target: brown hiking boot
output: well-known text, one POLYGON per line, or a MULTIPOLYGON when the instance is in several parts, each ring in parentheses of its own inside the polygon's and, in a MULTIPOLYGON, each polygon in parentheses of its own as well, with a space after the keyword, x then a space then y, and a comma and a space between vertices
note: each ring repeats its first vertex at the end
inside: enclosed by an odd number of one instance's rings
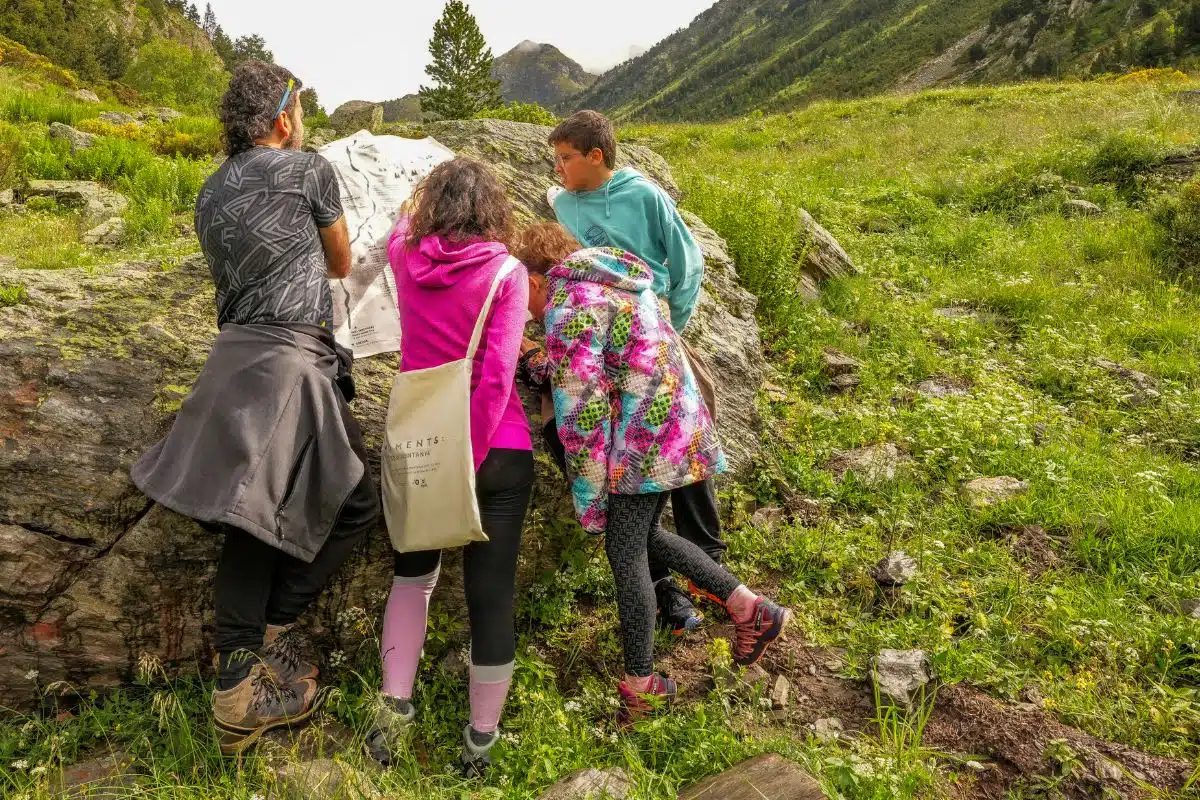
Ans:
POLYGON ((223 755, 233 755, 241 752, 256 742, 266 732, 273 729, 293 725, 307 720, 319 706, 323 696, 318 696, 316 681, 306 679, 285 684, 278 683, 266 665, 259 663, 254 665, 248 676, 230 690, 213 690, 213 709, 214 721, 220 736, 220 749, 223 755))
POLYGON ((299 637, 289 626, 268 625, 266 630, 262 660, 273 673, 277 682, 283 686, 300 680, 316 680, 320 671, 317 667, 303 659, 299 637))

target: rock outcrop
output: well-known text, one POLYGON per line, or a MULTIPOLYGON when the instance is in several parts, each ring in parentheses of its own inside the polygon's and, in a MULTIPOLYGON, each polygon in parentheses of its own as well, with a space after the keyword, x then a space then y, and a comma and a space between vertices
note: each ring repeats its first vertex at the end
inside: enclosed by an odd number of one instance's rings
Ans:
MULTIPOLYGON (((195 255, 174 264, 132 263, 99 270, 32 271, 0 266, 0 282, 25 285, 28 296, 20 305, 0 309, 0 475, 0 641, 0 704, 10 707, 33 702, 37 688, 60 680, 77 689, 111 686, 129 679, 143 653, 190 673, 209 664, 212 629, 212 580, 220 542, 189 520, 148 502, 131 484, 127 472, 136 459, 169 429, 173 415, 202 366, 216 332, 211 281, 203 259, 195 255)), ((719 375, 722 435, 736 469, 746 468, 759 454, 760 431, 753 409, 765 366, 754 316, 755 299, 737 285, 735 268, 717 234, 690 217, 709 262, 705 290, 688 335, 719 375)), ((482 121, 433 125, 427 130, 454 149, 490 162, 508 186, 524 221, 550 214, 544 195, 553 175, 545 128, 515 123, 482 121)), ((356 646, 364 634, 355 620, 379 615, 391 568, 390 546, 382 526, 336 579, 304 623, 323 654, 356 646)), ((558 538, 542 532, 572 514, 564 480, 550 468, 541 466, 518 576, 522 583, 559 567, 558 538)), ((398 359, 394 356, 364 359, 355 366, 360 398, 354 404, 371 452, 378 452, 387 398, 398 359)), ((628 147, 622 157, 677 193, 665 162, 647 149, 628 147)), ((462 594, 458 568, 449 559, 437 600, 459 613, 462 594)), ((530 402, 531 422, 540 427, 538 406, 530 402)))
POLYGON ((330 115, 329 123, 339 133, 345 135, 354 133, 360 130, 375 131, 383 122, 384 110, 382 105, 366 101, 350 101, 341 105, 330 115))

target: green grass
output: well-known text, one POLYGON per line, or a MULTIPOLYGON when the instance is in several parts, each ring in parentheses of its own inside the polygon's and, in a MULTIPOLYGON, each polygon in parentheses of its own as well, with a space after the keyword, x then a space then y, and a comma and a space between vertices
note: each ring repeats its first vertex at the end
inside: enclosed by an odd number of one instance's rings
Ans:
POLYGON ((692 208, 728 239, 746 283, 759 291, 774 364, 787 378, 797 402, 772 410, 785 437, 776 446, 792 484, 829 505, 831 518, 816 529, 795 528, 768 539, 748 530, 735 534, 733 552, 759 554, 736 565, 746 571, 785 575, 785 599, 799 609, 807 632, 819 642, 848 647, 858 675, 879 647, 923 647, 932 652, 944 679, 970 681, 1005 699, 1036 686, 1065 723, 1164 755, 1200 756, 1200 631, 1176 612, 1180 599, 1200 596, 1200 424, 1200 303, 1190 282, 1165 265, 1150 205, 1173 188, 1157 179, 1152 168, 1162 155, 1194 147, 1200 112, 1153 88, 1082 85, 946 91, 913 97, 821 104, 793 115, 710 126, 645 127, 624 133, 652 139, 672 163, 692 208), (840 238, 864 273, 829 285, 821 304, 803 305, 787 289, 795 277, 796 214, 806 206, 840 238), (881 441, 898 442, 914 459, 895 482, 879 488, 835 480, 821 467, 835 450, 881 441), (867 568, 894 547, 920 558, 923 574, 907 592, 907 611, 875 612, 867 568), (1031 523, 1058 537, 1061 567, 1029 577, 998 531, 1031 523), (1012 475, 1033 484, 1028 496, 987 512, 971 512, 959 495, 960 484, 980 475, 1012 475), (862 388, 850 397, 826 397, 819 358, 824 346, 836 346, 865 361, 862 388), (1094 363, 1106 357, 1160 378, 1161 399, 1141 405, 1129 402, 1129 387, 1094 363), (968 397, 913 399, 909 387, 936 374, 959 378, 973 387, 968 397), (1103 205, 1100 218, 1065 218, 1062 201, 1078 195, 1103 205), (976 318, 943 319, 932 311, 953 304, 983 312, 976 318))

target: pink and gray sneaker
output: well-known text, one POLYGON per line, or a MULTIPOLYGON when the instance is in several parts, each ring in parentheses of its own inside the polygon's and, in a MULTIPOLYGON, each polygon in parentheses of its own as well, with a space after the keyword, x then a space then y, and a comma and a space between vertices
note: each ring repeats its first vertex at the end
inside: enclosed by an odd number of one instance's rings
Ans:
POLYGON ((768 647, 782 636, 791 618, 791 611, 763 597, 757 597, 753 611, 748 620, 735 623, 736 637, 732 653, 735 663, 742 666, 748 666, 758 662, 768 647))
POLYGON ((620 707, 617 713, 617 721, 622 725, 630 725, 634 722, 648 717, 662 709, 671 707, 678 692, 676 682, 657 672, 652 677, 648 691, 641 693, 634 692, 624 680, 619 683, 620 707))

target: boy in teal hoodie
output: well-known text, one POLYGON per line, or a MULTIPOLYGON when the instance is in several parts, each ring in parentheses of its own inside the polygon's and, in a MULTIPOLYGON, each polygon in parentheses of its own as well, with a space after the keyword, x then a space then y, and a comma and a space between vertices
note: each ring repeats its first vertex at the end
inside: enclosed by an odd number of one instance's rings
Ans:
MULTIPOLYGON (((596 111, 580 111, 561 123, 548 138, 555 150, 555 169, 566 191, 553 189, 547 196, 560 224, 584 247, 614 247, 631 252, 652 267, 654 293, 668 302, 672 327, 682 334, 698 302, 704 272, 704 256, 667 192, 633 168, 614 169, 617 154, 614 130, 608 119, 596 111)), ((721 539, 720 519, 711 479, 672 491, 672 509, 678 534, 697 545, 720 564, 728 545, 721 539)), ((688 596, 670 576, 668 568, 652 557, 650 565, 661 624, 678 635, 695 629, 701 618, 688 596)), ((548 446, 561 462, 562 446, 552 419, 544 431, 548 446)))
POLYGON ((560 124, 549 137, 555 150, 555 169, 566 190, 554 193, 551 203, 559 222, 585 247, 614 247, 631 252, 647 263, 653 271, 653 291, 668 302, 672 326, 682 333, 698 302, 704 270, 704 256, 667 192, 636 170, 628 167, 615 171, 616 145, 612 124, 599 112, 581 110, 560 124))

